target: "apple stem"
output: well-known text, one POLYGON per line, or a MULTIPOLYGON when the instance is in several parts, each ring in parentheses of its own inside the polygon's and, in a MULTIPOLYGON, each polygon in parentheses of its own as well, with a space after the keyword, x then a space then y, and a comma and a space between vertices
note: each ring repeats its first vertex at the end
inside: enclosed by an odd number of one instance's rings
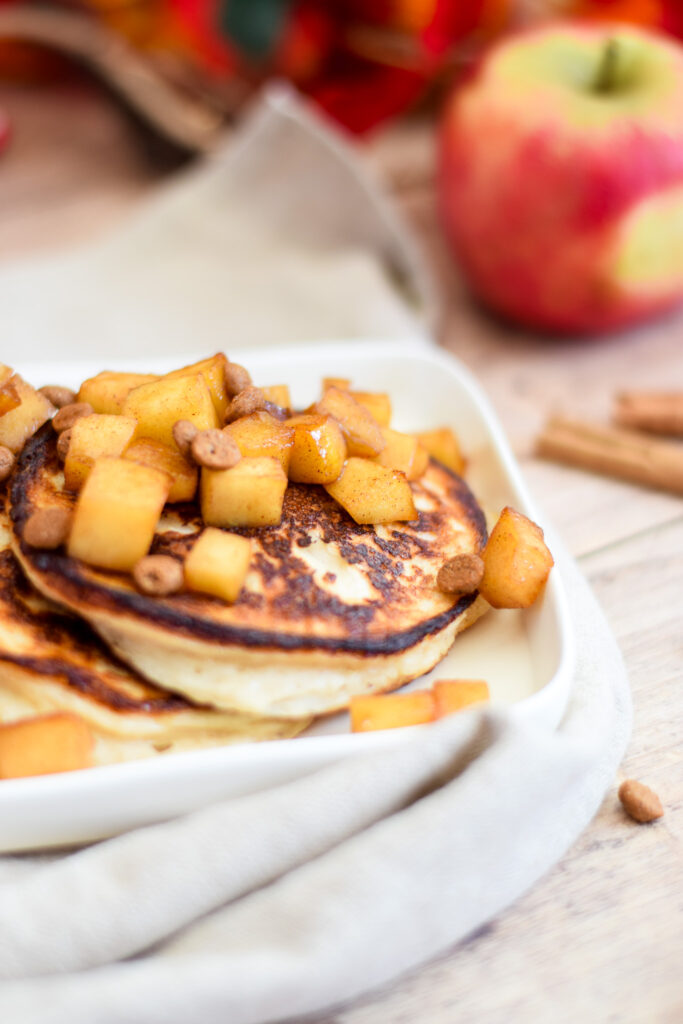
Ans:
POLYGON ((615 86, 620 55, 620 48, 618 40, 613 37, 608 40, 603 50, 593 87, 596 92, 603 93, 609 92, 615 86))

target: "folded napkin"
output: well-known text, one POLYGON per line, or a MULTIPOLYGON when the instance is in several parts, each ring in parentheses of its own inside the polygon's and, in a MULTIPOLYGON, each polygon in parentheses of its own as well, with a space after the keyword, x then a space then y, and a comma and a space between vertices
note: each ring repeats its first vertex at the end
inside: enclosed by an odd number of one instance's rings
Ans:
MULTIPOLYGON (((3 1024, 244 1023, 298 1018, 354 998, 450 947, 508 905, 557 861, 595 813, 623 754, 631 726, 628 685, 619 651, 590 590, 556 537, 549 540, 568 593, 579 656, 567 715, 555 734, 500 710, 473 710, 407 733, 400 745, 344 762, 270 791, 230 801, 72 853, 0 858, 0 1013, 3 1024)), ((413 337, 422 327, 389 280, 399 276, 424 317, 432 296, 416 246, 383 196, 359 169, 346 146, 289 96, 278 94, 253 119, 230 153, 178 183, 113 238, 61 260, 5 269, 0 275, 0 303, 9 303, 12 340, 29 344, 28 328, 19 322, 34 285, 48 286, 43 312, 29 311, 43 331, 45 315, 71 356, 92 354, 94 337, 104 353, 124 324, 138 328, 138 348, 125 336, 118 352, 164 352, 188 339, 171 321, 194 327, 195 348, 224 347, 242 323, 241 343, 329 335, 413 337), (101 325, 103 302, 119 291, 113 324, 101 325), (74 310, 74 275, 87 273, 87 289, 74 310), (304 283, 316 263, 321 294, 310 295, 304 283), (232 225, 248 250, 242 261, 230 237, 232 225), (212 259, 222 252, 223 293, 212 259), (281 267, 284 251, 293 253, 291 267, 281 267), (190 286, 174 290, 186 271, 190 286), (247 228, 254 207, 254 235, 247 228), (149 311, 144 294, 156 296, 149 311)), ((38 349, 34 333, 30 353, 34 358, 53 349, 38 349)))

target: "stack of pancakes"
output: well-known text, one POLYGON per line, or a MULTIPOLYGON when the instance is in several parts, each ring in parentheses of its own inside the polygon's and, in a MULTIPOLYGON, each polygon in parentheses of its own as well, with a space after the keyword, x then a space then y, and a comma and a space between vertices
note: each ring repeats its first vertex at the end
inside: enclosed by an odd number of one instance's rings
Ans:
MULTIPOLYGON (((104 763, 170 750, 192 749, 233 742, 295 736, 314 718, 346 707, 354 694, 388 691, 428 671, 447 653, 456 635, 480 615, 485 604, 475 594, 457 599, 437 590, 434 579, 442 562, 460 553, 479 551, 487 538, 484 515, 464 481, 433 459, 423 477, 411 484, 419 520, 370 526, 356 524, 321 486, 289 484, 280 526, 233 531, 253 538, 252 566, 237 603, 231 605, 202 594, 185 592, 162 598, 139 594, 128 575, 93 568, 63 553, 33 549, 22 541, 23 526, 35 510, 72 506, 76 497, 65 491, 54 431, 48 423, 26 444, 6 489, 0 531, 0 722, 56 710, 74 711, 88 721, 95 736, 95 762, 104 763)), ((162 519, 151 551, 183 556, 203 527, 197 505, 174 505, 162 519)))

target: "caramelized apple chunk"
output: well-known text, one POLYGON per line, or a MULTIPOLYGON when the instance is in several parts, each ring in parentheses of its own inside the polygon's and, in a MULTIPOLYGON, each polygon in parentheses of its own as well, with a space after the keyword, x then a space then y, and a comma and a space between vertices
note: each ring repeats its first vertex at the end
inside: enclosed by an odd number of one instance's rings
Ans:
POLYGON ((349 514, 358 524, 375 524, 403 520, 416 520, 417 515, 410 486, 403 473, 379 465, 367 459, 352 457, 347 460, 341 475, 335 482, 325 485, 326 490, 349 514))
POLYGON ((164 379, 169 380, 201 374, 209 389, 219 422, 223 422, 229 399, 226 387, 226 376, 227 358, 222 352, 208 358, 170 372, 166 374, 164 379))
POLYGON ((89 726, 83 719, 73 713, 60 712, 17 721, 0 725, 0 779, 6 779, 57 773, 85 768, 92 766, 93 738, 89 726))
POLYGON ((223 527, 257 527, 278 525, 281 519, 282 509, 287 482, 287 478, 278 459, 266 457, 249 457, 241 459, 233 468, 223 470, 201 469, 200 500, 203 521, 209 525, 223 527))
POLYGON ((332 416, 339 424, 346 441, 349 455, 369 458, 379 454, 385 448, 385 442, 381 432, 380 426, 367 409, 355 400, 350 393, 334 387, 329 387, 322 399, 315 406, 313 411, 320 414, 332 416))
POLYGON ((21 399, 15 385, 15 375, 10 367, 0 364, 0 417, 16 408, 21 404, 21 399))
POLYGON ((200 430, 219 427, 219 422, 212 396, 202 374, 174 377, 164 377, 138 387, 129 392, 123 404, 123 415, 136 417, 138 424, 137 437, 149 437, 168 445, 174 446, 173 427, 178 420, 189 420, 200 430))
POLYGON ((370 392, 350 390, 349 393, 360 405, 367 409, 379 425, 386 428, 390 425, 392 413, 392 406, 390 397, 387 393, 381 392, 370 392))
POLYGON ((217 529, 208 526, 194 544, 186 558, 184 568, 186 585, 189 589, 213 595, 233 604, 238 598, 249 569, 252 551, 252 545, 249 539, 217 529))
POLYGON ((287 424, 294 432, 294 436, 289 469, 289 478, 295 482, 313 484, 324 484, 332 482, 338 478, 343 468, 346 455, 346 444, 341 430, 337 422, 328 415, 302 414, 288 419, 287 424))
POLYGON ((158 379, 156 374, 129 373, 109 371, 103 371, 95 376, 86 380, 82 383, 77 396, 78 403, 89 403, 95 413, 116 415, 121 413, 128 393, 135 388, 158 379))
POLYGON ((465 469, 465 461, 457 437, 450 428, 442 428, 418 433, 418 439, 428 454, 459 475, 462 475, 465 469))
POLYGON ((351 720, 351 731, 356 732, 363 732, 403 727, 427 723, 435 720, 435 705, 432 691, 415 691, 404 694, 375 695, 367 696, 355 696, 351 698, 349 708, 351 720))
MULTIPOLYGON (((15 454, 21 451, 25 443, 50 417, 55 411, 54 407, 45 396, 32 387, 20 376, 10 372, 8 381, 19 400, 18 404, 7 410, 0 418, 0 445, 3 445, 15 454)), ((0 372, 5 372, 8 368, 0 364, 0 372)))
POLYGON ((172 481, 167 474, 157 469, 120 458, 105 457, 96 461, 77 499, 67 553, 90 564, 107 569, 129 572, 149 550, 164 505, 167 499, 172 481))
POLYGON ((227 425, 224 429, 236 442, 243 457, 269 457, 276 458, 281 462, 284 473, 288 472, 294 436, 293 427, 276 419, 263 409, 246 416, 242 417, 227 425))
POLYGON ((459 711, 473 704, 490 701, 490 694, 488 684, 481 680, 439 680, 434 683, 432 689, 434 697, 436 719, 459 711))
POLYGON ((70 429, 70 440, 64 464, 65 485, 68 490, 78 491, 85 482, 96 460, 105 456, 117 457, 121 455, 133 439, 137 426, 137 421, 131 417, 103 414, 93 414, 77 419, 70 429))
POLYGON ((155 468, 167 474, 172 480, 167 502, 172 503, 191 501, 196 493, 198 481, 198 470, 196 465, 184 457, 176 448, 150 438, 141 438, 132 442, 122 455, 124 459, 155 468))
POLYGON ((542 528, 509 506, 504 508, 491 533, 483 553, 484 575, 479 587, 480 594, 495 608, 526 608, 533 604, 539 596, 555 561, 545 543, 542 528))
POLYGON ((292 409, 289 385, 273 385, 260 388, 268 402, 288 412, 292 409))
POLYGON ((378 464, 403 472, 408 480, 413 480, 419 478, 427 468, 428 460, 428 455, 415 436, 396 431, 384 426, 381 431, 387 445, 383 451, 372 460, 378 464))

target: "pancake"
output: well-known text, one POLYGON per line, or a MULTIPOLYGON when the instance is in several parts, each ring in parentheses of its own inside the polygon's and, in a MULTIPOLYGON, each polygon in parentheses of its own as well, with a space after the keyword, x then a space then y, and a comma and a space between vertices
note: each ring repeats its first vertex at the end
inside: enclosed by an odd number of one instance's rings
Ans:
POLYGON ((84 718, 93 729, 95 762, 100 764, 157 754, 162 751, 198 749, 222 744, 292 736, 307 726, 309 719, 287 721, 255 717, 192 705, 188 700, 152 685, 115 658, 88 625, 48 602, 26 581, 9 546, 8 519, 0 510, 0 722, 58 711, 74 712, 84 718))
MULTIPOLYGON (((43 594, 86 619, 119 657, 136 668, 142 675, 197 702, 221 708, 280 718, 320 715, 345 707, 353 694, 389 691, 431 669, 449 650, 457 633, 473 622, 487 606, 475 593, 457 600, 438 591, 434 579, 443 561, 459 553, 479 551, 487 539, 484 515, 464 481, 434 460, 412 488, 419 517, 416 522, 360 526, 319 486, 289 484, 280 526, 234 531, 253 538, 252 566, 238 601, 232 605, 197 593, 180 593, 164 599, 139 594, 127 575, 93 568, 62 553, 33 550, 21 541, 24 522, 34 510, 56 505, 68 508, 76 499, 63 491, 63 477, 56 455, 54 433, 46 426, 24 447, 9 489, 14 551, 29 579, 43 594)), ((176 506, 161 520, 152 551, 183 557, 203 526, 196 506, 176 506)))

